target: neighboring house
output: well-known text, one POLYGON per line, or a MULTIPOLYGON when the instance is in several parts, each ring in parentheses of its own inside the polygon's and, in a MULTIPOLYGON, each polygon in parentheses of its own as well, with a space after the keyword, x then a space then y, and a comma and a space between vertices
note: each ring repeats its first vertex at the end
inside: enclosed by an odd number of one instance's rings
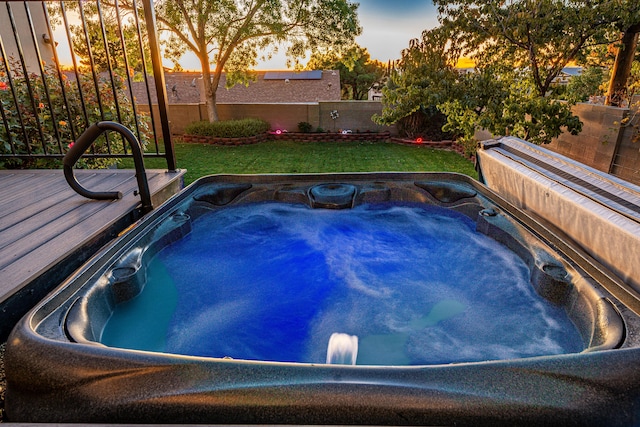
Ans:
POLYGON ((370 88, 368 92, 368 98, 366 98, 370 101, 381 101, 383 97, 383 94, 381 88, 370 88))
MULTIPOLYGON (((226 79, 224 73, 218 88, 216 101, 220 104, 233 103, 299 103, 329 101, 340 101, 340 72, 332 70, 315 71, 256 71, 257 80, 249 83, 248 86, 237 84, 231 88, 225 88, 226 79)), ((165 80, 169 104, 189 104, 206 103, 201 72, 165 72, 165 80)), ((146 102, 147 97, 142 83, 134 83, 134 94, 138 102, 146 102)), ((152 103, 158 103, 152 93, 152 103)))
MULTIPOLYGON (((563 85, 568 83, 572 77, 578 76, 582 73, 583 67, 565 67, 555 79, 554 77, 553 83, 563 85)), ((471 67, 467 68, 456 68, 459 74, 463 75, 475 73, 475 68, 471 67)))
POLYGON ((565 85, 570 81, 573 77, 581 75, 583 68, 581 67, 565 67, 553 81, 554 84, 565 85))
POLYGON ((458 67, 454 69, 461 75, 472 74, 476 72, 476 71, 475 67, 471 67, 459 68, 458 67))

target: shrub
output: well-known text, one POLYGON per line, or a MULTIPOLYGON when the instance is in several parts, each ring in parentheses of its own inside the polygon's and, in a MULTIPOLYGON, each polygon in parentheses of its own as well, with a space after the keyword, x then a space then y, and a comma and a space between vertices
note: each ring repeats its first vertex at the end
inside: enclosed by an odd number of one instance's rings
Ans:
MULTIPOLYGON (((4 122, 0 129, 0 154, 27 154, 53 156, 61 156, 67 153, 69 145, 91 124, 104 120, 118 121, 130 129, 135 129, 137 122, 143 147, 153 138, 149 116, 134 109, 130 100, 124 77, 117 74, 113 82, 101 77, 97 83, 98 88, 87 70, 83 69, 79 82, 63 73, 60 78, 56 68, 50 65, 45 67, 42 75, 31 73, 27 76, 17 64, 13 64, 12 80, 9 81, 6 69, 0 69, 0 103, 4 113, 2 118, 4 122), (97 108, 99 95, 102 104, 103 112, 97 108), (116 99, 118 103, 120 118, 116 114, 116 99), (9 84, 13 83, 13 92, 9 84), (26 81, 30 84, 30 92, 26 81)), ((34 158, 24 160, 12 159, 0 160, 0 165, 9 168, 55 168, 61 166, 61 160, 56 158, 34 158)), ((93 145, 89 152, 99 155, 124 153, 122 139, 114 134, 107 140, 103 134, 93 145)), ((95 168, 106 167, 118 160, 104 158, 90 159, 82 158, 75 166, 82 168, 95 168)))
POLYGON ((587 102, 591 96, 603 96, 606 91, 606 85, 608 78, 604 69, 600 67, 587 67, 581 74, 573 77, 569 80, 568 84, 552 87, 553 91, 551 95, 558 99, 569 100, 575 102, 587 102))
POLYGON ((233 138, 248 137, 262 134, 266 132, 270 129, 270 124, 264 120, 247 118, 245 119, 213 122, 203 121, 192 123, 186 126, 185 133, 189 135, 204 136, 208 136, 222 138, 233 138))
POLYGON ((441 112, 431 105, 430 107, 423 107, 413 113, 398 120, 397 125, 398 132, 402 135, 412 138, 419 136, 433 141, 448 140, 454 139, 455 135, 451 132, 443 131, 443 127, 447 122, 447 117, 441 112))
POLYGON ((309 133, 313 130, 313 126, 311 123, 307 122, 299 122, 298 124, 298 128, 300 132, 305 133, 309 133))

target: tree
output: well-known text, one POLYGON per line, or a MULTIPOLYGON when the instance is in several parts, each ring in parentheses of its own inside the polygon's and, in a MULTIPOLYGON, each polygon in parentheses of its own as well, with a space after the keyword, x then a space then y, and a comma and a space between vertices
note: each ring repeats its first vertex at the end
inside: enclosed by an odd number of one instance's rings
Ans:
POLYGON ((399 131, 406 136, 413 138, 417 136, 431 136, 427 133, 437 134, 441 129, 432 130, 428 128, 430 123, 442 121, 436 108, 444 102, 457 96, 459 92, 460 87, 457 83, 459 77, 453 65, 456 61, 451 57, 452 52, 446 48, 448 43, 447 34, 439 29, 425 31, 420 39, 411 40, 408 48, 404 49, 400 60, 396 62, 390 72, 386 86, 382 89, 383 97, 382 101, 383 107, 381 114, 373 117, 374 121, 381 124, 397 124, 399 131))
MULTIPOLYGON (((93 65, 98 73, 110 69, 128 72, 134 71, 139 72, 143 71, 139 45, 135 43, 126 43, 126 40, 137 40, 137 30, 131 26, 123 26, 122 31, 126 51, 123 50, 123 46, 118 33, 119 29, 116 23, 110 20, 104 22, 106 29, 105 33, 107 50, 105 47, 105 40, 100 29, 100 23, 93 20, 86 20, 90 49, 88 47, 83 27, 75 25, 71 27, 74 51, 80 58, 80 65, 90 68, 89 52, 91 52, 93 65), (129 70, 124 66, 129 65, 129 70), (125 53, 127 60, 125 65, 125 53)), ((146 70, 152 70, 150 58, 146 57, 146 70)), ((144 50, 148 51, 148 46, 144 46, 144 50)))
POLYGON ((335 51, 331 51, 324 53, 318 52, 311 56, 306 68, 311 70, 316 69, 334 69, 340 71, 341 95, 342 99, 367 100, 369 90, 373 88, 377 89, 382 87, 386 71, 386 66, 381 62, 376 60, 372 60, 366 48, 355 45, 345 51, 340 57, 335 51))
POLYGON ((545 96, 554 80, 568 63, 581 57, 589 46, 608 43, 606 36, 613 26, 614 16, 611 1, 575 0, 512 0, 506 2, 502 0, 435 0, 442 25, 451 29, 451 40, 466 56, 470 56, 480 65, 506 61, 528 72, 539 96, 545 96))
POLYGON ((210 122, 218 120, 216 94, 223 71, 227 72, 227 86, 250 79, 245 71, 256 65, 260 52, 267 50, 267 56, 273 54, 281 43, 288 43, 287 56, 297 64, 306 53, 334 49, 338 51, 353 44, 354 37, 361 32, 357 17, 357 5, 346 0, 163 0, 156 2, 156 16, 159 31, 168 31, 170 36, 165 46, 165 55, 176 61, 187 49, 196 54, 201 64, 210 122))
POLYGON ((624 29, 622 33, 617 51, 616 58, 613 68, 606 99, 605 104, 613 106, 622 106, 628 97, 628 82, 637 50, 640 33, 640 21, 624 29))
POLYGON ((614 22, 614 28, 612 32, 612 36, 615 42, 617 51, 614 64, 612 68, 605 104, 616 106, 621 106, 627 101, 629 85, 638 44, 638 39, 640 35, 640 3, 636 0, 617 0, 614 8, 611 9, 615 12, 611 20, 614 22))
MULTIPOLYGON (((461 35, 460 22, 449 22, 445 25, 423 33, 421 41, 414 40, 404 52, 397 72, 393 73, 390 80, 393 85, 385 90, 383 114, 375 120, 387 124, 396 122, 419 110, 424 110, 429 106, 435 106, 447 115, 447 123, 443 129, 458 134, 459 140, 473 147, 475 130, 482 128, 499 135, 513 134, 536 143, 548 143, 565 129, 576 134, 581 128, 581 123, 571 112, 570 105, 546 97, 552 78, 546 84, 548 68, 540 66, 537 73, 519 57, 517 49, 508 49, 507 43, 498 39, 487 39, 485 34, 480 34, 474 43, 474 34, 461 35), (474 57, 476 64, 475 72, 467 74, 458 73, 453 66, 463 53, 474 57), (506 49, 500 57, 498 45, 506 49)), ((466 21, 469 26, 476 25, 466 21)))
MULTIPOLYGON (((107 1, 101 4, 99 10, 97 4, 88 2, 65 3, 65 14, 71 11, 80 15, 83 21, 79 24, 70 24, 71 38, 74 54, 78 56, 80 65, 84 67, 89 67, 93 66, 98 73, 112 69, 123 74, 135 72, 142 73, 145 68, 150 71, 152 68, 145 25, 140 26, 141 33, 139 38, 137 27, 134 22, 130 7, 116 7, 107 1), (142 60, 144 54, 145 64, 142 60)), ((61 23, 63 11, 60 4, 51 3, 47 6, 53 29, 61 23)))
POLYGON ((579 75, 572 77, 566 86, 566 90, 565 94, 566 98, 580 102, 587 102, 591 96, 603 94, 602 87, 606 77, 605 68, 598 66, 584 67, 583 72, 579 75))
POLYGON ((448 32, 449 43, 446 48, 473 59, 476 65, 476 75, 461 77, 458 82, 468 93, 446 101, 438 107, 449 115, 449 127, 459 126, 467 138, 472 138, 471 133, 477 127, 493 128, 498 134, 511 133, 539 143, 549 142, 564 130, 576 133, 582 128, 579 120, 570 113, 570 104, 557 102, 548 97, 554 80, 571 61, 582 60, 592 47, 609 44, 612 30, 628 20, 639 7, 635 1, 617 0, 482 0, 434 0, 439 12, 442 31, 448 32), (626 8, 622 14, 612 3, 623 4, 626 8))
POLYGON ((594 46, 616 42, 620 47, 612 72, 608 99, 613 103, 620 103, 619 97, 625 98, 627 81, 632 63, 640 29, 640 3, 636 0, 514 0, 505 2, 500 0, 479 1, 475 0, 435 0, 444 25, 454 23, 460 32, 455 40, 476 53, 477 59, 489 60, 503 54, 507 55, 514 64, 530 68, 537 89, 542 97, 546 94, 555 78, 570 61, 579 59, 594 46))

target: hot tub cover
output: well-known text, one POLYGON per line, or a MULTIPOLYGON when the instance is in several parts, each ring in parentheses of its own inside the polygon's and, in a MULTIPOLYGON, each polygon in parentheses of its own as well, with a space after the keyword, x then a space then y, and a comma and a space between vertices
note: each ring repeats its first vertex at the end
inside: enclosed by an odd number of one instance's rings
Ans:
POLYGON ((546 221, 546 225, 574 241, 592 257, 604 265, 635 291, 640 291, 640 227, 640 187, 594 169, 544 148, 514 137, 505 137, 497 140, 483 141, 477 153, 481 181, 517 207, 546 221))

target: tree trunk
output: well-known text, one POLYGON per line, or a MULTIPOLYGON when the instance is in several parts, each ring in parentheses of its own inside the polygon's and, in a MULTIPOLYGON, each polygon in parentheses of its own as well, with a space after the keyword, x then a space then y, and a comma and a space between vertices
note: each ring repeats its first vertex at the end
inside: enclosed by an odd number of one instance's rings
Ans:
POLYGON ((208 120, 211 122, 219 121, 219 117, 217 109, 216 96, 218 84, 221 76, 217 73, 212 76, 208 60, 208 58, 201 58, 201 62, 203 78, 204 91, 208 115, 208 120))
MULTIPOLYGON (((219 121, 219 117, 217 109, 216 96, 216 92, 213 85, 209 85, 213 88, 209 90, 206 102, 208 113, 208 118, 210 122, 214 122, 219 121)), ((214 87, 217 88, 217 85, 214 87)))
POLYGON ((622 33, 621 43, 622 45, 618 50, 613 68, 605 103, 607 105, 619 107, 622 106, 627 97, 627 83, 631 70, 632 64, 634 59, 640 33, 640 22, 630 27, 622 33))

